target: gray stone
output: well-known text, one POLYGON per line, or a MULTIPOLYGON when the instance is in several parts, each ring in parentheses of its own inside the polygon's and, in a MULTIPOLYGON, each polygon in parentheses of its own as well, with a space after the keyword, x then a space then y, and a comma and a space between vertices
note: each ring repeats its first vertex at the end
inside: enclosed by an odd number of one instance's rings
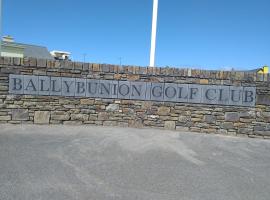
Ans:
POLYGON ((258 96, 257 94, 256 103, 256 104, 261 105, 270 105, 270 95, 266 94, 259 94, 258 96))
POLYGON ((89 97, 98 97, 99 91, 99 80, 91 79, 87 79, 86 85, 87 84, 86 96, 89 97))
POLYGON ((131 85, 131 90, 130 99, 141 100, 145 100, 146 98, 147 84, 144 82, 131 82, 130 87, 131 85))
POLYGON ((252 134, 253 130, 248 128, 240 128, 238 131, 239 134, 252 134))
POLYGON ((228 86, 217 86, 218 92, 218 97, 217 104, 222 105, 229 105, 230 101, 230 87, 228 86))
POLYGON ((117 126, 118 122, 117 124, 117 121, 104 121, 103 124, 105 126, 117 126))
POLYGON ((128 81, 119 81, 118 92, 118 98, 123 99, 130 99, 131 91, 130 82, 128 81))
POLYGON ((151 88, 151 100, 160 101, 164 101, 164 83, 152 83, 151 88))
POLYGON ((165 129, 174 130, 176 129, 176 126, 175 121, 165 121, 164 126, 165 129))
POLYGON ((38 94, 41 95, 50 95, 50 77, 46 76, 39 76, 38 78, 39 84, 38 89, 39 87, 38 91, 38 94))
POLYGON ((118 81, 111 81, 111 91, 110 98, 112 98, 117 99, 118 97, 118 88, 119 90, 118 85, 119 87, 118 83, 119 85, 118 81))
POLYGON ((99 85, 100 83, 99 88, 99 92, 98 97, 103 98, 111 98, 112 90, 112 84, 110 80, 100 80, 99 85))
POLYGON ((221 124, 221 128, 228 130, 229 129, 234 129, 234 124, 231 122, 225 122, 221 124))
POLYGON ((159 107, 158 110, 157 114, 162 116, 166 116, 170 114, 170 108, 168 107, 159 107))
POLYGON ((24 83, 24 94, 26 94, 37 95, 38 93, 39 85, 38 76, 36 76, 24 75, 24 79, 23 77, 24 83))
POLYGON ((16 75, 10 74, 9 77, 9 93, 12 94, 23 94, 24 90, 22 89, 24 88, 23 83, 24 83, 23 79, 23 75, 16 75))
POLYGON ((261 113, 263 117, 268 118, 270 118, 270 112, 263 112, 261 113))
POLYGON ((256 115, 255 111, 247 111, 245 112, 240 112, 240 114, 239 114, 241 118, 255 118, 256 116, 256 115))
POLYGON ((164 101, 169 101, 176 102, 176 100, 178 96, 178 86, 177 84, 169 83, 165 83, 164 90, 164 101))
POLYGON ((243 87, 240 87, 230 86, 230 96, 229 105, 236 105, 241 106, 243 103, 243 87))
POLYGON ((178 84, 177 88, 178 86, 178 88, 176 101, 179 102, 188 102, 189 94, 189 85, 187 84, 178 84))
POLYGON ((7 115, 8 116, 0 116, 0 121, 7 121, 11 120, 11 116, 7 115))
POLYGON ((184 124, 190 121, 191 121, 191 116, 179 116, 178 120, 180 123, 184 123, 184 124))
POLYGON ((202 98, 201 103, 208 104, 217 104, 219 98, 218 93, 219 95, 219 91, 217 86, 209 85, 203 85, 202 88, 202 98))
POLYGON ((74 78, 62 78, 62 96, 68 96, 73 97, 75 96, 75 92, 76 88, 75 87, 76 79, 74 78))
POLYGON ((254 107, 256 102, 256 88, 254 87, 244 87, 243 98, 243 104, 241 105, 245 106, 254 107))
POLYGON ((265 136, 270 136, 270 131, 254 131, 255 136, 256 135, 265 136))
POLYGON ((151 93, 152 83, 148 82, 144 83, 146 84, 146 93, 145 100, 151 100, 151 93))
POLYGON ((75 121, 76 120, 83 121, 87 121, 89 119, 89 115, 87 114, 71 114, 71 120, 75 121))
POLYGON ((27 109, 13 109, 12 112, 12 120, 24 121, 29 120, 29 114, 27 109))
POLYGON ((53 96, 61 96, 62 94, 62 86, 61 79, 63 78, 59 77, 51 77, 50 91, 50 95, 53 96))
POLYGON ((112 112, 119 111, 119 104, 110 104, 106 107, 106 111, 108 112, 112 112))
POLYGON ((229 131, 222 129, 217 130, 217 133, 220 134, 226 135, 228 132, 229 131))
POLYGON ((265 131, 265 126, 261 125, 258 125, 254 127, 254 131, 265 131))
POLYGON ((63 124, 65 125, 69 125, 73 126, 73 125, 77 126, 78 125, 82 125, 82 121, 64 121, 63 124))
POLYGON ((98 115, 98 120, 103 120, 101 121, 105 120, 108 120, 109 116, 108 113, 104 112, 99 112, 98 115))
POLYGON ((231 122, 235 122, 239 121, 240 118, 239 113, 235 112, 228 112, 226 113, 225 114, 225 121, 231 122))
POLYGON ((54 120, 65 121, 70 119, 70 115, 67 113, 62 113, 60 114, 54 113, 51 114, 51 119, 54 120))
POLYGON ((35 111, 34 116, 34 123, 37 124, 49 124, 50 118, 50 111, 35 111))
POLYGON ((75 89, 75 96, 78 97, 85 97, 86 95, 86 88, 87 90, 86 85, 86 79, 76 78, 75 89))
POLYGON ((214 124, 216 121, 216 117, 212 115, 205 115, 204 117, 204 121, 208 123, 209 124, 214 124))
POLYGON ((185 131, 183 132, 189 131, 189 128, 184 126, 176 126, 176 130, 179 131, 185 131))
POLYGON ((201 99, 202 95, 202 85, 190 84, 189 87, 189 97, 188 102, 191 103, 201 103, 202 97, 201 99))

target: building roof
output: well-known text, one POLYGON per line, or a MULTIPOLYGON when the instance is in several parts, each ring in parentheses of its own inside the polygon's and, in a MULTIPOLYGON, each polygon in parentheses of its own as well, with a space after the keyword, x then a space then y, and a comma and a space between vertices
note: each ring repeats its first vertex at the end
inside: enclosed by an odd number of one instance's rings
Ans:
POLYGON ((3 40, 2 44, 5 45, 19 46, 24 48, 24 57, 29 57, 45 59, 49 59, 53 60, 54 59, 51 55, 47 48, 42 46, 34 45, 25 44, 21 43, 11 42, 4 42, 3 40))

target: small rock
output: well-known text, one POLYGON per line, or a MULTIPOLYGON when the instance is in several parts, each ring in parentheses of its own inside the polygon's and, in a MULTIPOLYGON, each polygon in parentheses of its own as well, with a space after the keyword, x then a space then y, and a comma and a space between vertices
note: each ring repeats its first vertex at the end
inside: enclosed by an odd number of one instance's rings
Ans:
POLYGON ((12 120, 24 121, 29 120, 29 114, 27 109, 13 109, 12 112, 12 120))
POLYGON ((216 117, 212 115, 205 115, 204 117, 204 121, 207 123, 212 124, 216 122, 216 117))
POLYGON ((234 129, 234 124, 231 122, 225 122, 222 124, 221 125, 222 128, 227 130, 230 129, 234 129))
POLYGON ((94 100, 92 99, 81 99, 80 102, 81 105, 93 105, 94 104, 94 100))
POLYGON ((7 121, 11 120, 11 116, 7 115, 9 116, 0 116, 0 121, 7 121))
POLYGON ((103 124, 105 126, 117 126, 117 121, 104 121, 103 124))
POLYGON ((239 121, 240 118, 239 113, 235 112, 227 112, 229 113, 225 113, 225 121, 231 122, 235 122, 239 121))
POLYGON ((170 108, 168 107, 159 107, 158 110, 157 114, 159 115, 163 115, 164 116, 169 114, 170 112, 170 108))
POLYGON ((175 121, 165 121, 164 127, 165 129, 174 130, 176 129, 176 126, 175 121))
POLYGON ((89 117, 89 115, 87 114, 71 114, 71 118, 72 122, 74 120, 84 121, 88 121, 89 117))
POLYGON ((111 112, 119 111, 119 104, 110 104, 106 107, 106 111, 111 112))
POLYGON ((34 115, 34 123, 37 124, 49 124, 50 118, 50 111, 36 111, 34 115))

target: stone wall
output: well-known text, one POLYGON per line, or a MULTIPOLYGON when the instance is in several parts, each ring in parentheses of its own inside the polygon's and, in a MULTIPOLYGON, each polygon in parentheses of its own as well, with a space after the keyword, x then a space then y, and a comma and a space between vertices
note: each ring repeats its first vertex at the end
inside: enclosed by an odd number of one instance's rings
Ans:
POLYGON ((88 124, 109 126, 150 127, 162 128, 183 131, 188 131, 257 137, 270 138, 270 76, 253 73, 218 71, 209 71, 185 69, 173 68, 155 68, 128 66, 118 66, 103 64, 84 63, 64 61, 55 61, 30 58, 25 59, 2 57, 0 60, 0 123, 21 124, 70 124, 75 125, 88 124), (27 75, 61 77, 94 79, 97 80, 113 80, 139 82, 189 84, 256 87, 256 101, 255 106, 211 105, 196 103, 180 103, 174 102, 154 101, 105 98, 77 97, 50 96, 18 94, 14 95, 9 93, 9 75, 27 75))

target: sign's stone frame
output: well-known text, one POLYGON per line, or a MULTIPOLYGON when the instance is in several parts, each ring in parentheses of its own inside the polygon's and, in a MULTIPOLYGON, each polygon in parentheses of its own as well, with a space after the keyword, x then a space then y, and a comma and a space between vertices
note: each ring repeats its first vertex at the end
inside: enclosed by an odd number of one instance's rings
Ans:
POLYGON ((9 74, 9 94, 15 94, 55 96, 78 97, 86 97, 116 99, 141 100, 184 103, 194 103, 201 104, 222 105, 243 106, 254 107, 256 102, 256 87, 251 87, 216 85, 188 84, 164 83, 157 83, 133 81, 102 80, 78 78, 46 76, 24 75, 19 75, 9 74))

